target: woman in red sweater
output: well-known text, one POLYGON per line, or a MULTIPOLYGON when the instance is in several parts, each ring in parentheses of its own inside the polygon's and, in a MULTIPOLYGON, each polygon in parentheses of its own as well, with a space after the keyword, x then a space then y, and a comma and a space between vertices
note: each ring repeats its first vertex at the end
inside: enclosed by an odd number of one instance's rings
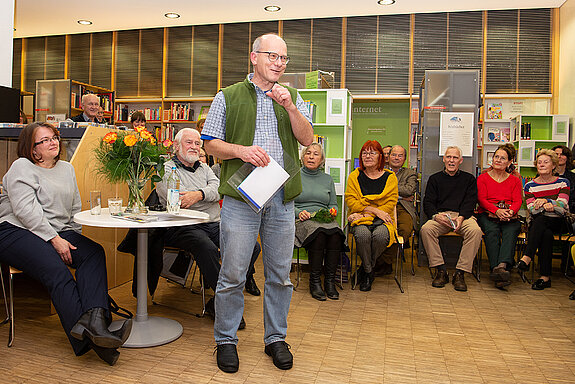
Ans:
POLYGON ((522 183, 513 165, 516 154, 514 146, 510 144, 505 144, 498 147, 494 155, 491 168, 477 178, 479 208, 478 222, 485 235, 485 243, 491 271, 490 278, 495 282, 495 286, 500 289, 510 284, 510 271, 514 264, 514 254, 516 240, 521 228, 517 213, 522 203, 522 183))

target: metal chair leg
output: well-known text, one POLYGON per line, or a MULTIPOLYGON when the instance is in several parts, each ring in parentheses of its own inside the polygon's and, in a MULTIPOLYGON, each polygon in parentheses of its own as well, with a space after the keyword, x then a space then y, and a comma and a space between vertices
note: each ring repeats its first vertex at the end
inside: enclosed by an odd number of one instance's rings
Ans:
POLYGON ((340 278, 339 282, 336 282, 336 285, 341 289, 339 290, 343 290, 343 270, 344 264, 343 266, 344 261, 344 257, 343 259, 344 251, 340 252, 340 278))
POLYGON ((10 271, 9 276, 9 289, 10 303, 9 307, 10 311, 9 318, 10 316, 10 327, 9 336, 8 347, 11 347, 13 343, 15 335, 14 318, 14 308, 13 303, 14 305, 13 294, 13 275, 10 271))
POLYGON ((414 253, 417 254, 415 248, 415 233, 413 233, 411 237, 411 273, 413 277, 415 275, 414 260, 414 253))
POLYGON ((2 266, 0 264, 0 282, 2 286, 3 297, 5 305, 6 317, 0 324, 1 325, 8 323, 10 321, 10 317, 9 306, 6 293, 4 281, 3 270, 2 266))
POLYGON ((403 244, 398 244, 398 248, 396 258, 396 265, 394 277, 395 281, 399 288, 402 294, 404 291, 402 284, 403 274, 403 263, 404 251, 403 244), (398 270, 399 272, 399 279, 398 276, 398 270))

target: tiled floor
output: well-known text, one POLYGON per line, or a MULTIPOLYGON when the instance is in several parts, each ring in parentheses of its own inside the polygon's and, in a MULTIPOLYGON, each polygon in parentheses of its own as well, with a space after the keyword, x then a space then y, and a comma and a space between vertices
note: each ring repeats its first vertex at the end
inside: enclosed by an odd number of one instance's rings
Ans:
MULTIPOLYGON (((227 383, 551 383, 575 383, 575 302, 567 299, 574 286, 563 277, 554 277, 552 288, 535 292, 514 273, 512 284, 506 292, 495 289, 484 273, 481 284, 467 275, 468 292, 456 292, 450 285, 442 289, 433 288, 427 268, 416 268, 416 276, 405 276, 406 292, 401 295, 392 277, 377 278, 370 293, 344 288, 338 301, 319 302, 311 298, 307 290, 307 273, 293 296, 289 318, 288 340, 294 353, 294 368, 288 371, 277 370, 263 350, 262 298, 246 295, 246 329, 239 333, 240 371, 235 374, 226 374, 218 370, 215 362, 212 320, 193 316, 167 307, 150 305, 150 314, 166 316, 181 322, 185 328, 182 337, 166 346, 141 349, 122 349, 119 362, 113 367, 106 366, 91 352, 82 357, 74 357, 55 315, 46 316, 46 299, 31 299, 39 291, 25 286, 29 281, 23 280, 17 283, 16 338, 13 348, 6 348, 7 326, 0 327, 0 383, 227 383)), ((162 281, 156 299, 188 311, 200 311, 200 298, 187 290, 162 281)), ((130 283, 110 292, 118 303, 135 311, 135 300, 131 298, 130 283)), ((262 268, 259 264, 256 277, 262 289, 262 268)))

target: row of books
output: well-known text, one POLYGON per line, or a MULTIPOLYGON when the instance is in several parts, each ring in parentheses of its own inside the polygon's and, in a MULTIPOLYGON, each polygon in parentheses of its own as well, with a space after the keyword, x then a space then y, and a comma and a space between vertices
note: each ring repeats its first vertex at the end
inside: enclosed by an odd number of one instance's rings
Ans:
POLYGON ((158 141, 158 142, 163 141, 167 139, 169 139, 173 141, 175 136, 177 132, 177 129, 171 124, 166 124, 166 126, 164 127, 155 126, 155 136, 158 141))
POLYGON ((161 109, 159 106, 155 108, 128 108, 128 104, 118 104, 115 109, 115 121, 129 121, 130 117, 134 112, 138 111, 143 113, 147 121, 159 121, 161 118, 161 109))
POLYGON ((308 100, 304 100, 304 103, 307 108, 312 119, 312 122, 316 123, 316 115, 317 105, 312 101, 308 100))
POLYGON ((164 115, 164 120, 181 120, 192 121, 194 120, 195 112, 193 108, 192 109, 192 104, 186 103, 171 103, 171 107, 170 107, 168 116, 164 115))

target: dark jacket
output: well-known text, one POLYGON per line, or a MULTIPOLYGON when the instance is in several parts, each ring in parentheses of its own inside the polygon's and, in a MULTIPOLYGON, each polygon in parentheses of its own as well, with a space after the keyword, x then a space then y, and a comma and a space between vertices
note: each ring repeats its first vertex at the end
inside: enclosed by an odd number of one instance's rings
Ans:
POLYGON ((423 204, 424 212, 429 219, 436 213, 447 211, 453 211, 457 212, 466 219, 472 216, 477 203, 477 185, 475 177, 471 174, 467 172, 459 170, 453 177, 444 171, 438 172, 430 176, 426 188, 423 204))

